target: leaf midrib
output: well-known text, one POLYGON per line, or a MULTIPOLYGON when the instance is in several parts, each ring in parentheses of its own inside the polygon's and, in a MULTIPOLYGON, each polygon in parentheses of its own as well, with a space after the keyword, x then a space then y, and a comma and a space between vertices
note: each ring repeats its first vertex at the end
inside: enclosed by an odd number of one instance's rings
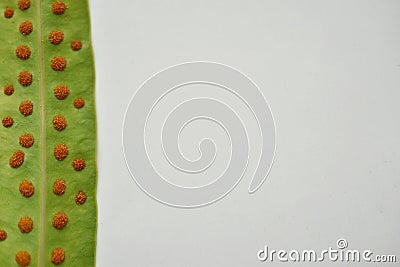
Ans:
POLYGON ((44 266, 44 256, 45 240, 46 212, 46 171, 46 151, 45 116, 45 96, 44 73, 44 61, 43 40, 42 15, 41 9, 42 1, 40 0, 38 2, 37 12, 38 18, 37 17, 38 29, 38 36, 39 58, 39 79, 41 111, 41 147, 40 151, 41 163, 41 176, 40 180, 41 188, 41 201, 40 206, 41 210, 40 214, 41 218, 40 220, 39 253, 39 266, 44 266))

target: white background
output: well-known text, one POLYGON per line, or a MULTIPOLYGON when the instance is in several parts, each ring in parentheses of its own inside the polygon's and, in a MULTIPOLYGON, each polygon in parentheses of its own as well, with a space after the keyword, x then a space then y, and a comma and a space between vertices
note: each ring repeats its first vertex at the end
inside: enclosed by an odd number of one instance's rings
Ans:
MULTIPOLYGON (((320 250, 335 247, 337 238, 346 238, 350 249, 368 249, 381 254, 397 254, 400 247, 399 224, 400 168, 400 1, 221 1, 209 0, 131 1, 125 0, 113 1, 97 0, 90 2, 97 79, 98 151, 99 180, 98 185, 99 218, 98 225, 97 266, 284 266, 291 264, 260 263, 255 254, 266 245, 273 249, 311 249, 320 250), (254 80, 266 96, 275 118, 277 131, 277 152, 275 162, 267 181, 255 195, 246 194, 249 179, 245 179, 227 197, 213 205, 198 209, 186 210, 168 207, 151 199, 136 186, 125 165, 122 149, 122 128, 124 113, 131 97, 143 82, 152 75, 169 66, 194 60, 205 60, 223 63, 237 68, 254 80)), ((370 266, 396 266, 396 264, 373 264, 370 266)), ((310 266, 306 263, 294 266, 310 266)))

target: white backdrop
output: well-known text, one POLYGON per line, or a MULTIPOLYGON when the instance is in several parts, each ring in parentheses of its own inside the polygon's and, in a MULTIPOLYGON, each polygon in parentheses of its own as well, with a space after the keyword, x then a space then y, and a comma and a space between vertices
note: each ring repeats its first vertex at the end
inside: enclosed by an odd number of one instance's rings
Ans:
MULTIPOLYGON (((274 1, 152 0, 132 1, 124 0, 112 1, 90 1, 97 81, 98 149, 99 182, 98 187, 99 219, 98 224, 97 266, 271 266, 292 264, 260 262, 255 254, 267 244, 274 249, 310 249, 321 250, 336 246, 337 238, 346 238, 351 249, 369 249, 380 254, 397 254, 400 247, 399 223, 400 173, 400 1, 274 1), (230 65, 242 71, 256 82, 268 100, 276 121, 277 147, 275 162, 265 184, 253 196, 246 193, 250 177, 246 177, 227 197, 212 205, 198 209, 177 209, 160 204, 143 193, 131 178, 125 164, 122 149, 122 129, 124 113, 133 94, 148 77, 169 66, 194 60, 206 60, 230 65)), ((309 263, 298 263, 294 266, 309 266, 309 263)), ((396 266, 382 263, 373 266, 396 266)), ((339 261, 331 266, 344 266, 339 261)), ((328 266, 327 262, 315 265, 328 266)), ((362 263, 350 266, 366 266, 362 263)))

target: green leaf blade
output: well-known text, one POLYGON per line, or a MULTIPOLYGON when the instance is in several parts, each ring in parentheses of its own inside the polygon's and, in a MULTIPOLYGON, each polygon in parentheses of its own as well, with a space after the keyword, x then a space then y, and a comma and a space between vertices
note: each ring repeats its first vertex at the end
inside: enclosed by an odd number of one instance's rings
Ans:
POLYGON ((7 128, 0 126, 0 137, 4 145, 0 147, 0 166, 1 170, 0 187, 0 228, 7 231, 7 239, 0 242, 0 262, 6 266, 17 266, 15 256, 18 251, 24 250, 29 252, 31 256, 30 266, 54 266, 50 259, 54 248, 63 248, 65 252, 65 259, 62 266, 95 266, 97 219, 96 189, 97 181, 96 150, 96 121, 94 88, 95 84, 93 53, 91 45, 89 8, 87 1, 74 0, 64 1, 69 7, 63 15, 54 15, 50 7, 54 1, 44 0, 40 3, 32 0, 30 9, 22 11, 17 8, 16 1, 7 0, 0 4, 1 13, 7 7, 14 7, 14 15, 12 19, 0 18, 0 33, 0 40, 4 45, 0 47, 0 83, 1 89, 7 84, 13 84, 15 91, 10 97, 0 93, 0 117, 9 116, 14 117, 14 126, 7 128), (24 179, 32 181, 36 193, 30 198, 23 197, 18 190, 19 183, 24 179), (10 156, 19 149, 25 152, 25 160, 22 166, 15 169, 10 167, 8 163, 10 156), (34 223, 33 231, 24 235, 18 228, 18 220, 25 215, 31 217, 34 223), (64 212, 68 217, 68 224, 63 229, 59 230, 52 226, 53 216, 58 212, 64 212), (33 74, 33 83, 25 88, 17 82, 18 72, 27 70, 33 74), (66 144, 69 150, 68 156, 62 161, 56 160, 53 153, 54 147, 58 144, 66 144), (22 148, 18 143, 18 136, 28 132, 34 136, 35 142, 31 148, 22 148), (27 99, 32 100, 34 107, 33 114, 25 117, 18 110, 19 103, 27 99), (29 60, 21 60, 15 56, 15 50, 18 45, 28 45, 32 52, 29 60), (56 71, 51 68, 51 59, 55 56, 64 57, 67 61, 67 68, 63 71, 56 71), (67 85, 71 91, 65 100, 58 100, 54 95, 54 88, 61 84, 67 85), (67 121, 67 127, 61 131, 55 130, 51 121, 55 115, 63 115, 67 121), (58 45, 54 45, 49 42, 48 35, 53 30, 64 31, 64 40, 58 45), (64 179, 67 185, 65 193, 60 196, 53 194, 53 182, 58 179, 64 179), (32 21, 34 31, 25 37, 18 30, 19 24, 25 20, 32 21), (72 163, 75 158, 83 158, 86 162, 86 167, 81 171, 74 170, 72 163), (75 204, 75 196, 81 191, 85 192, 87 199, 83 205, 75 204), (70 44, 74 40, 80 40, 84 46, 78 51, 73 51, 70 44), (85 106, 79 109, 74 107, 74 100, 79 97, 85 100, 85 106))

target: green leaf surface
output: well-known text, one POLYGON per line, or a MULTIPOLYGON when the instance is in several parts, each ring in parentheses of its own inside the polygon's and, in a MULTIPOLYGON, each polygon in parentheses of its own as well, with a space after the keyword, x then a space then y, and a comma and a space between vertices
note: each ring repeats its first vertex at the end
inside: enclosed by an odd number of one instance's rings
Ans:
POLYGON ((91 44, 89 8, 86 0, 64 0, 67 8, 63 14, 57 15, 52 12, 52 0, 32 0, 29 8, 25 10, 18 9, 18 0, 0 0, 0 120, 10 115, 15 123, 10 127, 0 126, 0 229, 6 232, 7 236, 5 240, 0 241, 0 266, 18 266, 16 256, 19 251, 27 251, 30 255, 30 266, 56 266, 52 261, 52 253, 55 248, 62 248, 65 252, 65 259, 60 266, 95 266, 97 218, 96 190, 97 178, 96 155, 96 120, 94 90, 95 84, 93 54, 91 44), (59 212, 65 212, 69 221, 63 229, 56 229, 53 225, 53 216, 59 212), (24 151, 25 156, 23 164, 17 168, 12 168, 9 163, 11 155, 18 150, 24 151), (22 233, 17 225, 21 217, 30 217, 33 222, 33 230, 28 233, 22 233), (23 196, 19 189, 22 180, 30 181, 34 187, 34 194, 30 197, 23 196), (63 160, 57 160, 54 155, 54 147, 59 144, 65 144, 68 148, 68 156, 63 160), (58 46, 49 42, 49 32, 56 30, 64 32, 64 40, 58 46), (54 96, 54 88, 59 85, 66 85, 70 91, 68 96, 61 101, 54 96), (64 57, 68 66, 62 71, 56 71, 51 66, 51 62, 54 57, 64 57), (53 118, 56 114, 65 117, 68 125, 60 132, 53 127, 53 118), (21 102, 29 99, 33 104, 33 111, 31 115, 25 116, 20 113, 19 107, 21 102), (21 45, 29 46, 31 53, 29 59, 23 60, 16 56, 16 48, 21 45), (21 85, 18 80, 18 74, 23 71, 29 71, 33 77, 32 83, 28 86, 21 85), (22 147, 18 141, 22 134, 31 134, 34 138, 34 144, 28 148, 22 147), (53 184, 58 178, 66 182, 65 192, 61 195, 56 195, 53 191, 53 184), (33 32, 24 36, 19 30, 20 24, 27 20, 33 24, 33 32), (74 170, 73 161, 78 158, 85 159, 86 167, 80 171, 74 170), (81 190, 87 197, 85 204, 78 205, 75 200, 76 196, 81 190), (76 52, 70 47, 73 40, 81 40, 83 47, 76 52), (76 108, 73 101, 77 98, 83 98, 86 104, 81 108, 76 108), (8 85, 12 85, 15 92, 11 95, 3 94, 3 88, 8 85), (6 8, 11 8, 15 11, 11 18, 6 18, 3 14, 6 8))

